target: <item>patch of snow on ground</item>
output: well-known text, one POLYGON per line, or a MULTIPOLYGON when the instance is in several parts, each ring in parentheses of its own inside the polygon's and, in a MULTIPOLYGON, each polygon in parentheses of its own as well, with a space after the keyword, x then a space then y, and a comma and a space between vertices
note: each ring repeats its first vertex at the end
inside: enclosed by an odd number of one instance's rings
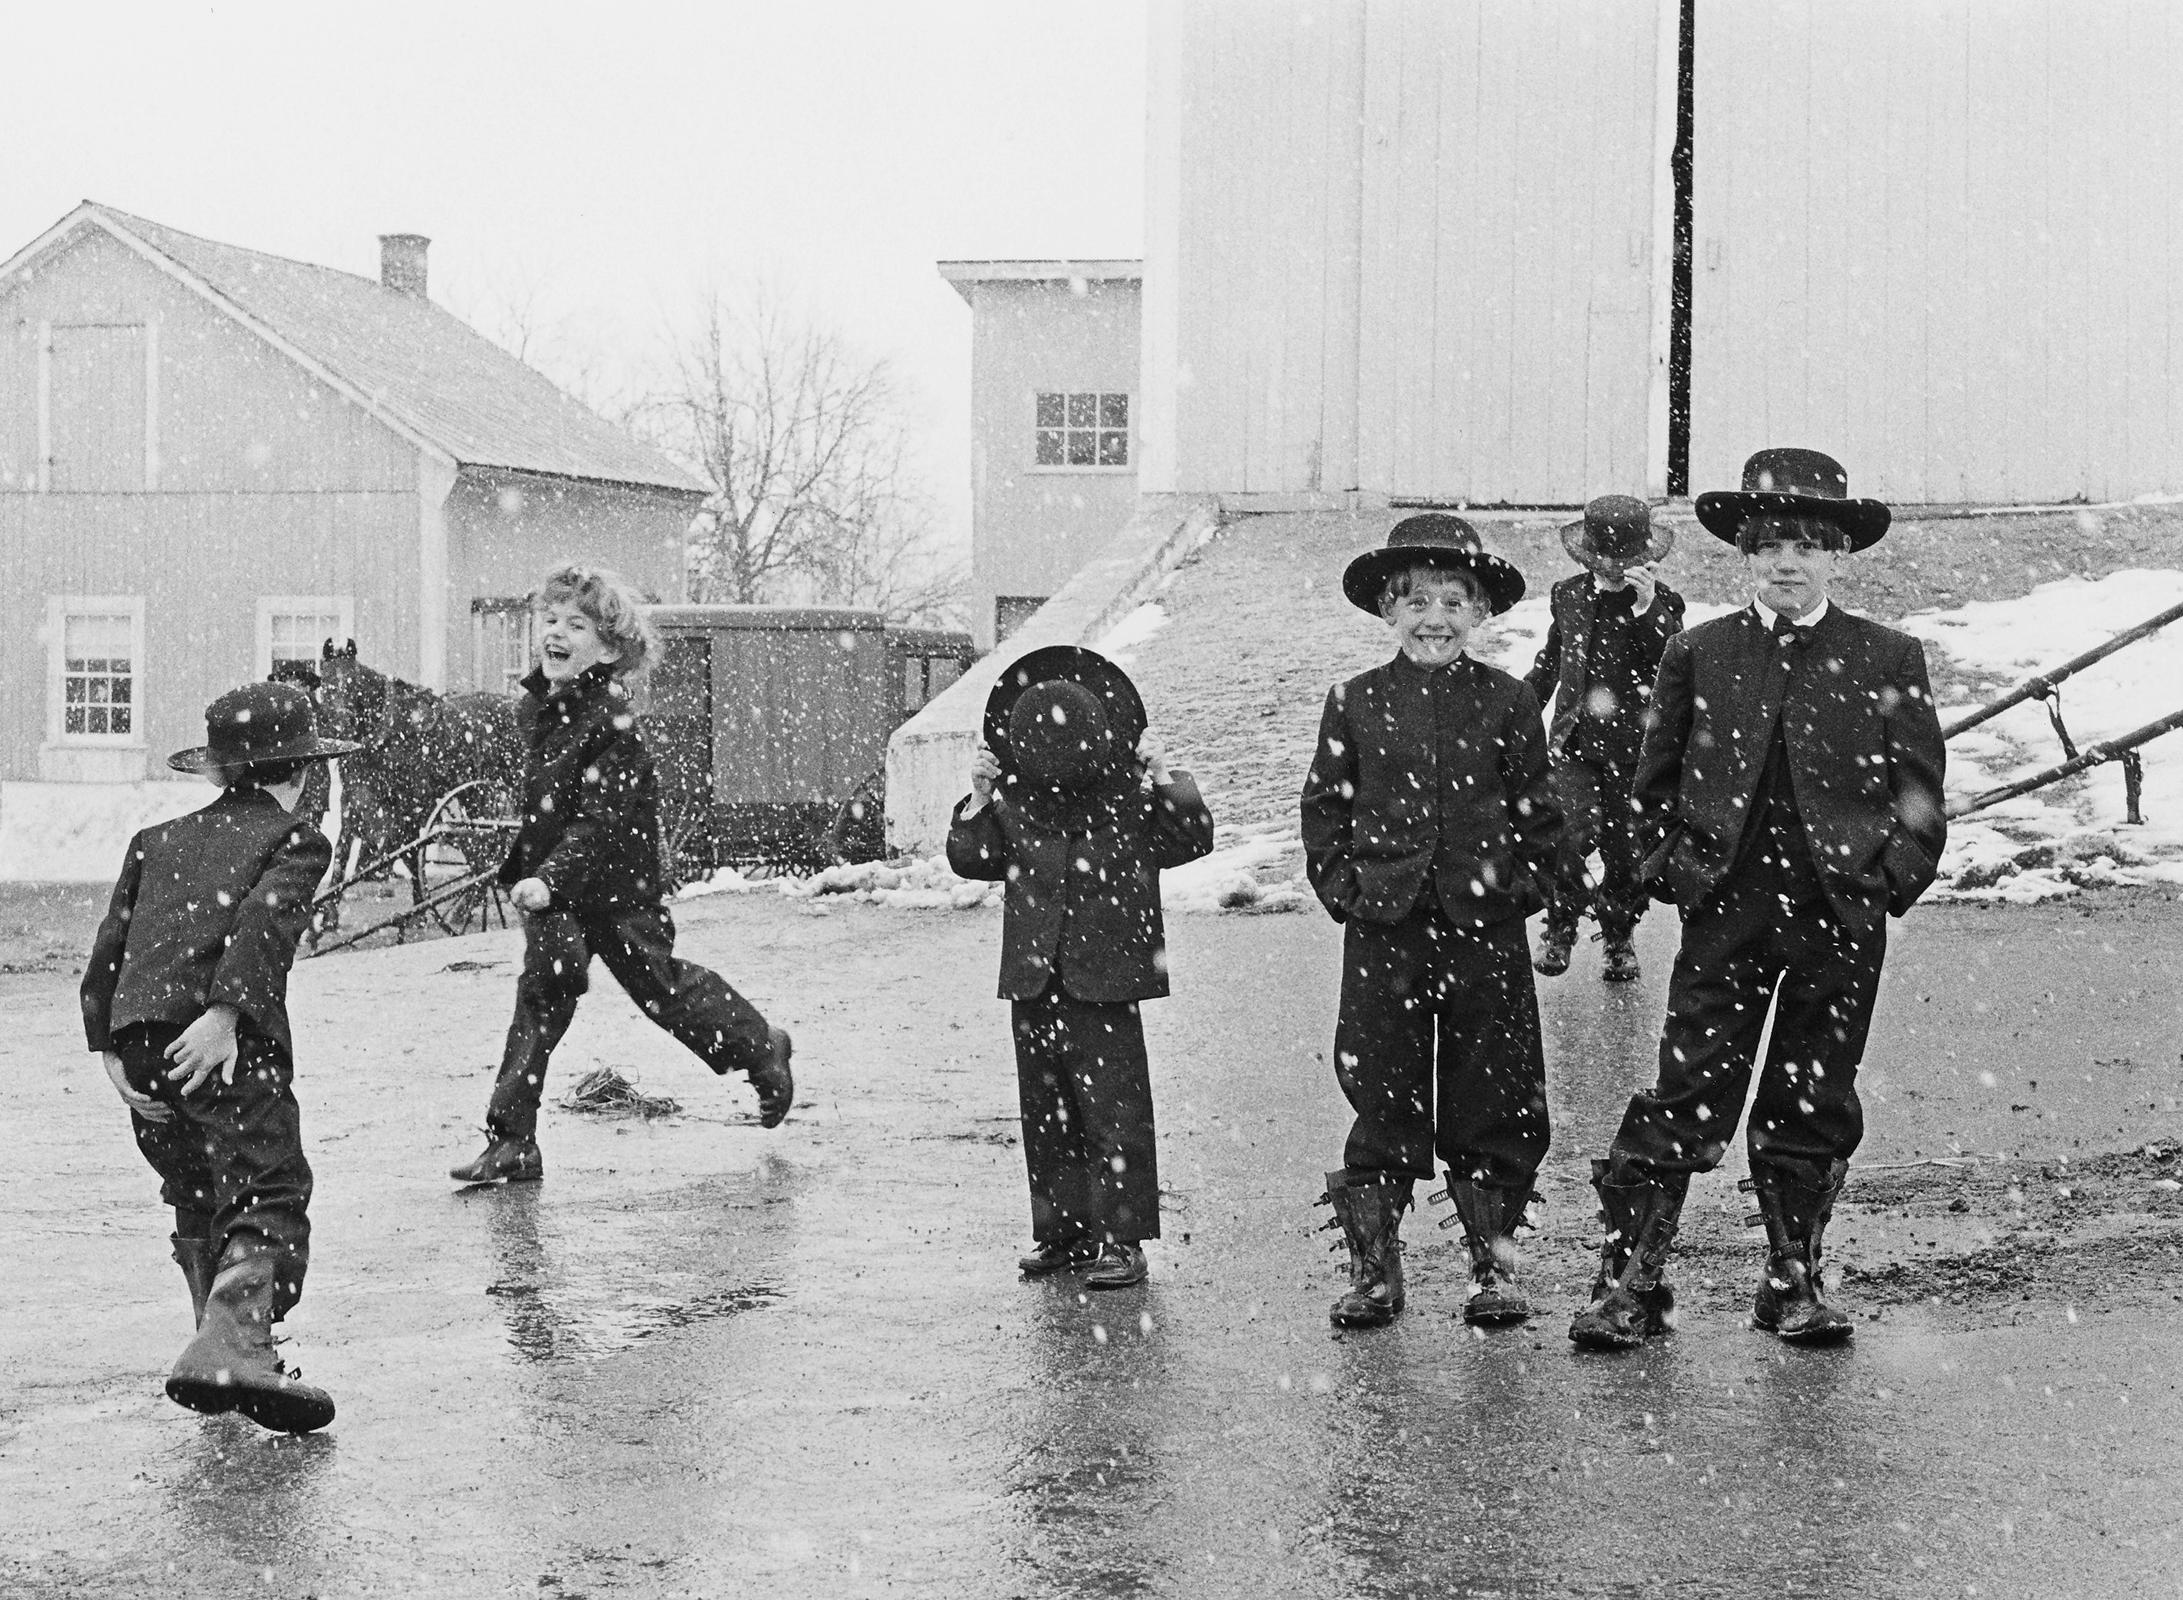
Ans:
POLYGON ((1169 620, 1166 611, 1155 601, 1147 601, 1126 616, 1093 646, 1097 652, 1126 667, 1133 658, 1136 651, 1158 633, 1169 620))
POLYGON ((87 883, 112 882, 119 871, 130 840, 137 831, 207 805, 216 791, 202 779, 112 783, 11 782, 0 786, 0 880, 19 882, 87 883))
MULTIPOLYGON (((2144 745, 2143 826, 2127 824, 2122 768, 2115 761, 1953 822, 1935 896, 2022 901, 2067 894, 2087 885, 2157 881, 2183 883, 2183 731, 2144 745)), ((2183 572, 2139 569, 2092 580, 2069 578, 2045 584, 2020 599, 1916 613, 1900 625, 1961 664, 2013 683, 2054 667, 2183 600, 2183 572)), ((2058 687, 2063 719, 2079 748, 2120 735, 2183 707, 2183 620, 2070 678, 2058 687)), ((1972 796, 2065 760, 2043 704, 2033 700, 1950 740, 1947 788, 1951 799, 1972 796)), ((1939 708, 1944 726, 1976 708, 1966 701, 1939 708)))
POLYGON ((1310 901, 1302 879, 1302 847, 1295 823, 1273 822, 1241 826, 1216 824, 1213 850, 1208 855, 1162 874, 1163 907, 1168 910, 1273 912, 1303 909, 1310 901))

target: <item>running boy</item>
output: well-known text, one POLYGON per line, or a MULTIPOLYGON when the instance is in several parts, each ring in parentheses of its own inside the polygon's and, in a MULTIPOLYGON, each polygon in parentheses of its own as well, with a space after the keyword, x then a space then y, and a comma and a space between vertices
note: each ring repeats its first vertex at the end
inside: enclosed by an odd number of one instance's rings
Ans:
POLYGON ((1432 1178, 1437 1148, 1469 1249, 1472 1285, 1463 1316, 1476 1325, 1521 1322, 1530 1308, 1514 1284, 1515 1233, 1549 1140, 1542 1046, 1524 918, 1539 909, 1561 819, 1550 790, 1538 702, 1524 683, 1463 654, 1474 627, 1522 598, 1523 578, 1458 517, 1430 512, 1399 522, 1384 546, 1352 560, 1342 581, 1350 602, 1387 620, 1399 649, 1392 660, 1331 689, 1301 803, 1308 878, 1332 917, 1346 926, 1335 1074, 1355 1113, 1342 1168, 1327 1175, 1327 1196, 1350 1249, 1351 1286, 1329 1312, 1337 1327, 1383 1326, 1405 1305, 1397 1230, 1417 1178, 1432 1178))
POLYGON ((1000 996, 1012 1002, 1023 1139, 1035 1246, 1018 1264, 1027 1277, 1087 1267, 1086 1288, 1119 1289, 1145 1281, 1144 1240, 1160 1236, 1154 1113, 1138 1002, 1170 993, 1157 871, 1204 855, 1212 846, 1213 822, 1189 774, 1169 770, 1136 690, 1119 667, 1087 648, 1057 646, 1031 652, 1006 669, 987 701, 983 740, 971 767, 972 794, 958 804, 946 847, 950 866, 962 877, 1005 881, 1000 996))
POLYGON ((528 744, 522 824, 499 876, 525 918, 525 958, 502 1062, 487 1113, 488 1145, 476 1158, 450 1170, 458 1182, 535 1181, 544 1175, 535 1129, 548 1062, 588 987, 589 959, 597 955, 647 1016, 720 1073, 745 1070, 758 1094, 762 1125, 771 1129, 787 1116, 793 1096, 790 1035, 766 1020, 716 973, 673 956, 674 924, 663 903, 655 768, 638 731, 628 683, 649 669, 660 643, 631 586, 612 571, 571 565, 549 572, 538 593, 541 663, 523 682, 526 695, 519 713, 528 744))
POLYGON ((298 1302, 308 1264, 313 1176, 302 1149, 286 996, 287 975, 332 849, 318 830, 292 815, 311 765, 360 747, 315 736, 309 697, 291 684, 253 683, 224 694, 206 709, 207 744, 170 756, 170 768, 207 776, 223 790, 207 807, 134 836, 80 985, 87 1039, 130 1111, 137 1147, 162 1180, 162 1198, 174 1211, 173 1252, 191 1294, 198 1329, 165 1382, 170 1398, 202 1413, 237 1411, 269 1430, 302 1433, 325 1427, 336 1414, 331 1396, 287 1370, 273 1348, 271 1326, 298 1302))

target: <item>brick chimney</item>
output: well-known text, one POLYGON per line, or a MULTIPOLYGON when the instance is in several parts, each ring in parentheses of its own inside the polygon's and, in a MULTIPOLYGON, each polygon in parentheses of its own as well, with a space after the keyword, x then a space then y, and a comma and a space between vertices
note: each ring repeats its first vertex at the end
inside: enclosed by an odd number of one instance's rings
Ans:
POLYGON ((427 253, 430 241, 426 236, 411 234, 389 234, 378 236, 381 247, 381 278, 384 286, 397 292, 423 298, 427 297, 427 253))

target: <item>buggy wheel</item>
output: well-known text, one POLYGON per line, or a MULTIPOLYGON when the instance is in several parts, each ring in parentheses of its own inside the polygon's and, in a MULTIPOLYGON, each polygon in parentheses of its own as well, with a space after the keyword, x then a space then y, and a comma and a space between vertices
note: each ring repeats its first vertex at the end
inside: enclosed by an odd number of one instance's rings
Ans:
POLYGON ((825 855, 831 863, 858 863, 882 859, 886 853, 884 820, 885 780, 883 768, 868 774, 835 811, 822 841, 825 855))
POLYGON ((514 810, 511 797, 498 785, 487 780, 473 780, 456 787, 438 801, 429 816, 418 856, 424 867, 418 884, 420 894, 428 892, 432 877, 480 878, 472 887, 432 906, 429 915, 449 935, 509 925, 506 894, 493 876, 506 857, 518 826, 510 814, 514 810))

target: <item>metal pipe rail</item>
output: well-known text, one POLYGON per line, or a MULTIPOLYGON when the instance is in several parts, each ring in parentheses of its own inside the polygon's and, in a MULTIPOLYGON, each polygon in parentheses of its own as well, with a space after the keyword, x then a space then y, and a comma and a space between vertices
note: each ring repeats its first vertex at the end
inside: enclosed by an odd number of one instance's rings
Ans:
POLYGON ((1949 802, 1944 812, 1950 820, 1976 812, 2072 775, 2086 768, 2125 756, 2131 750, 2183 725, 2183 710, 2177 711, 2115 738, 2094 743, 2069 760, 2022 779, 1982 793, 1949 802))
POLYGON ((2000 698, 1972 712, 1962 719, 1943 729, 1943 739, 1948 739, 1976 726, 2025 701, 2048 698, 2058 684, 2089 666, 2183 617, 2183 604, 2178 604, 2074 658, 2057 668, 2026 680, 2000 698))

